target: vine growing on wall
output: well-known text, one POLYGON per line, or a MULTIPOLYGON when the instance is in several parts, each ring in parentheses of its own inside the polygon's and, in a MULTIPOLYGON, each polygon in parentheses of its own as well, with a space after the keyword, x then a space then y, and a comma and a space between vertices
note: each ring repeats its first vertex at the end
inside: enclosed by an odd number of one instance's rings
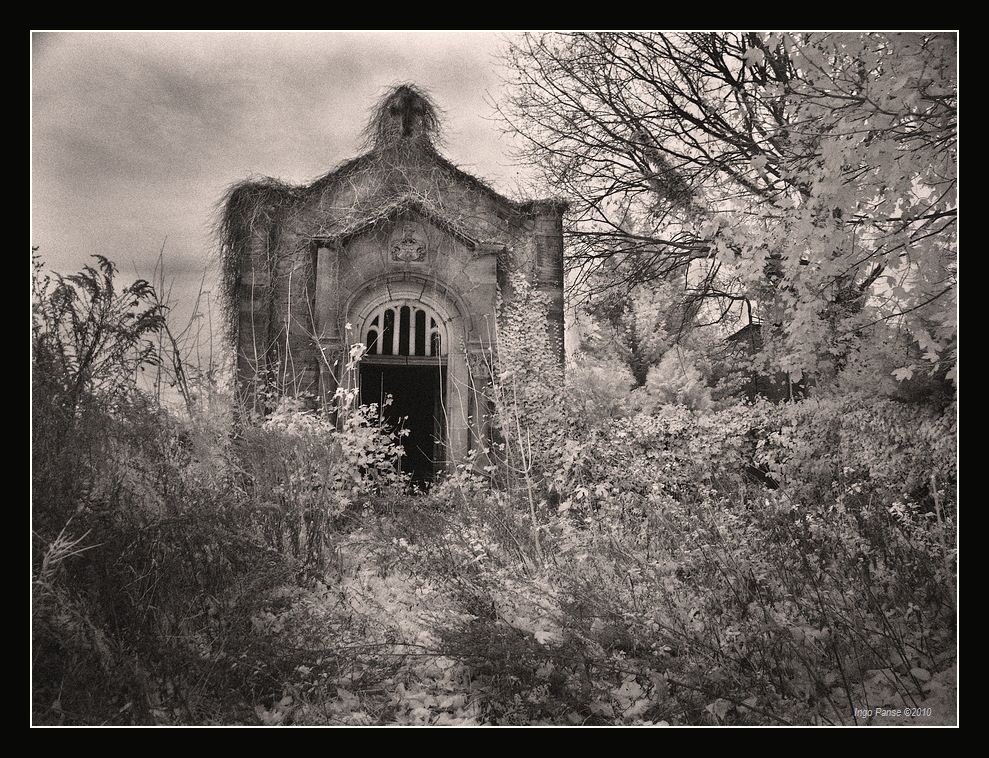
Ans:
POLYGON ((542 501, 544 471, 550 471, 555 454, 563 443, 566 427, 562 392, 563 374, 559 345, 553 344, 548 328, 547 316, 550 305, 549 296, 538 290, 524 274, 516 273, 509 280, 514 296, 509 300, 499 300, 496 334, 497 354, 494 362, 490 387, 495 407, 494 423, 498 434, 496 454, 500 455, 509 485, 523 491, 535 528, 537 524, 537 511, 542 501))
POLYGON ((261 395, 296 395, 313 385, 309 379, 323 359, 313 326, 312 307, 314 276, 312 248, 315 240, 347 240, 353 236, 377 233, 410 208, 450 234, 475 241, 503 240, 507 228, 486 211, 496 207, 498 217, 513 226, 532 213, 532 208, 501 195, 484 182, 459 169, 440 154, 435 146, 442 143, 440 111, 428 93, 412 85, 404 84, 389 89, 374 108, 364 132, 364 152, 309 183, 296 186, 268 177, 252 178, 232 186, 221 200, 215 230, 221 252, 225 313, 232 343, 240 353, 242 380, 257 385, 246 393, 268 413, 272 406, 261 395))

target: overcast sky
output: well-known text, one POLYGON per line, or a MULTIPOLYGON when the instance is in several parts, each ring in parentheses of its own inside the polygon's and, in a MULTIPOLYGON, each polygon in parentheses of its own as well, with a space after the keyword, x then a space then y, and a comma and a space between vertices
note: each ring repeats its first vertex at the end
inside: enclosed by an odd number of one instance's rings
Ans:
POLYGON ((270 176, 292 183, 307 183, 361 152, 360 133, 374 104, 389 86, 410 81, 429 92, 443 112, 445 141, 440 151, 455 164, 510 196, 524 194, 525 176, 512 166, 508 145, 489 103, 500 95, 499 55, 505 33, 489 32, 32 32, 32 240, 48 269, 62 273, 77 272, 96 252, 117 263, 123 281, 150 277, 162 249, 177 320, 187 320, 204 274, 208 291, 215 287, 216 251, 210 236, 216 205, 230 185, 251 177, 270 176))

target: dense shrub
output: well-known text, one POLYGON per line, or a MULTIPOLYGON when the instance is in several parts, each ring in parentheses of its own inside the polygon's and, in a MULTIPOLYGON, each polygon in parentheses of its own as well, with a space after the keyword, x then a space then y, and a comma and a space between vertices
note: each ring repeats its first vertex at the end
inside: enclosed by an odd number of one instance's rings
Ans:
POLYGON ((256 515, 239 496, 225 431, 217 435, 209 424, 178 420, 142 391, 140 372, 158 359, 155 336, 163 326, 162 309, 146 281, 118 289, 112 264, 100 258, 97 265, 71 277, 48 276, 36 267, 32 328, 32 523, 33 535, 32 658, 34 723, 67 725, 230 722, 244 719, 259 683, 260 660, 270 667, 273 651, 260 649, 258 639, 246 633, 252 615, 266 603, 266 591, 288 577, 285 560, 265 546, 252 526, 256 515))
POLYGON ((302 575, 318 576, 322 572, 331 534, 340 527, 345 516, 360 509, 372 495, 390 489, 401 490, 407 479, 401 472, 398 462, 402 449, 401 443, 378 423, 373 408, 348 409, 340 425, 321 413, 306 410, 293 400, 286 397, 270 416, 241 427, 234 445, 241 493, 257 515, 257 525, 267 545, 295 564, 302 575))
POLYGON ((449 472, 426 493, 411 494, 394 461, 400 447, 361 410, 341 414, 338 424, 284 401, 268 418, 234 428, 231 413, 203 401, 192 417, 178 419, 141 393, 135 377, 154 355, 146 349, 156 324, 151 294, 142 284, 116 297, 109 265, 36 290, 33 366, 33 719, 36 724, 262 724, 269 725, 476 724, 509 725, 845 724, 869 722, 862 708, 917 706, 925 716, 912 723, 955 723, 957 454, 955 411, 857 396, 696 408, 664 404, 645 415, 594 376, 579 403, 548 395, 548 383, 529 385, 525 362, 504 361, 492 374, 506 475, 480 477, 470 462, 449 472), (599 395, 615 401, 593 417, 585 412, 599 395))

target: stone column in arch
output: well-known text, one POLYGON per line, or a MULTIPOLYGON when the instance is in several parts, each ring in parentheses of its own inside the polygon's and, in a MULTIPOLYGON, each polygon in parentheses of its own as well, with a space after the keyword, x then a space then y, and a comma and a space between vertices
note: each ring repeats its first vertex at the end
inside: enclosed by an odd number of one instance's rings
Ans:
POLYGON ((490 467, 493 463, 491 452, 494 406, 494 401, 490 391, 491 369, 494 356, 492 348, 479 343, 471 345, 468 355, 468 367, 470 374, 471 389, 470 402, 470 429, 469 450, 475 474, 490 475, 490 467))
POLYGON ((339 295, 339 245, 335 240, 327 241, 315 241, 315 292, 313 308, 314 332, 319 354, 318 358, 320 398, 324 411, 332 411, 333 399, 345 369, 345 325, 341 323, 339 295))

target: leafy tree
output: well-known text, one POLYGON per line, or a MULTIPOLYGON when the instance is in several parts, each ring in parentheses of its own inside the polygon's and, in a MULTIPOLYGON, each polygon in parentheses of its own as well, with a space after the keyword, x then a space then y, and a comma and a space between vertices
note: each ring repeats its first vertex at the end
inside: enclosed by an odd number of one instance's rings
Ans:
POLYGON ((586 308, 588 319, 582 330, 580 350, 588 356, 599 361, 613 363, 618 362, 626 366, 633 376, 635 387, 644 385, 650 368, 657 364, 669 347, 673 338, 669 322, 675 316, 664 308, 664 287, 640 285, 628 291, 605 292, 591 305, 586 308))
POLYGON ((952 377, 956 346, 957 80, 956 35, 948 33, 608 33, 526 34, 512 40, 505 55, 513 73, 503 114, 523 140, 523 156, 539 168, 547 186, 563 192, 572 205, 568 223, 569 277, 575 291, 593 298, 610 289, 626 290, 659 279, 683 281, 681 298, 715 323, 756 321, 763 323, 766 362, 796 378, 813 371, 820 384, 839 371, 864 338, 886 340, 883 330, 902 330, 913 340, 910 354, 899 357, 897 379, 922 371, 952 377))
POLYGON ((666 352, 658 365, 650 369, 644 389, 648 398, 646 407, 655 410, 665 405, 680 405, 697 410, 706 410, 711 408, 712 404, 711 390, 707 385, 705 377, 696 365, 691 351, 674 349, 666 352))

